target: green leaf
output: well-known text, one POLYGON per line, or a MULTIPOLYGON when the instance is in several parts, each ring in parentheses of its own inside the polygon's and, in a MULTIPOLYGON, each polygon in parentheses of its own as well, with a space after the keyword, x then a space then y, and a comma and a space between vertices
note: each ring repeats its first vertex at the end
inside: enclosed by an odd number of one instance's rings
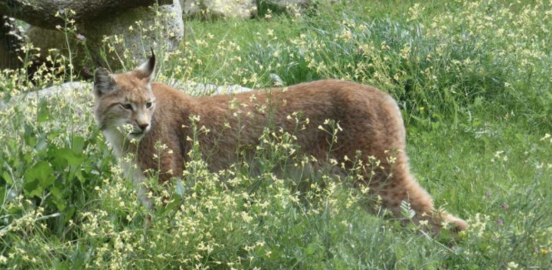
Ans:
POLYGON ((307 246, 306 250, 306 254, 309 255, 313 255, 315 253, 317 248, 317 244, 315 243, 311 243, 307 246))
POLYGON ((37 188, 39 184, 39 181, 35 180, 26 180, 24 184, 23 183, 23 188, 25 191, 30 193, 31 192, 37 188))
POLYGON ((60 132, 58 131, 53 131, 47 135, 48 140, 51 140, 57 138, 60 134, 60 132))
POLYGON ((52 194, 55 198, 62 199, 62 195, 61 191, 57 188, 55 187, 53 187, 49 189, 52 194))
POLYGON ((36 146, 37 142, 37 138, 32 135, 28 135, 30 136, 26 136, 26 142, 28 146, 34 148, 36 146))
POLYGON ((29 196, 32 197, 36 196, 39 197, 42 195, 43 191, 42 187, 38 186, 38 187, 30 192, 29 196))
POLYGON ((180 197, 184 197, 185 191, 185 187, 182 183, 182 181, 178 180, 176 182, 176 195, 177 193, 180 197))
POLYGON ((45 122, 49 120, 50 118, 50 112, 47 106, 47 102, 41 102, 37 116, 38 123, 39 122, 45 122))
POLYGON ((52 185, 55 182, 56 178, 54 175, 50 175, 50 176, 42 178, 40 181, 41 186, 45 189, 52 185))
POLYGON ((42 176, 51 174, 53 171, 50 165, 47 161, 41 161, 37 163, 30 169, 25 173, 26 181, 31 181, 36 179, 40 179, 42 176))
POLYGON ((38 139, 38 141, 35 148, 38 152, 41 152, 46 150, 48 146, 48 142, 47 141, 46 136, 40 136, 38 139))
POLYGON ((34 159, 34 154, 33 156, 30 152, 26 154, 23 157, 23 158, 26 162, 27 163, 32 163, 32 162, 34 159))
MULTIPOLYGON (((68 222, 74 215, 76 211, 76 208, 74 206, 70 206, 65 213, 64 218, 64 222, 68 222)), ((62 210, 61 208, 60 210, 62 210)))
POLYGON ((415 216, 415 212, 411 207, 410 203, 406 201, 402 201, 400 207, 401 212, 402 216, 406 218, 411 219, 415 216))
POLYGON ((181 203, 177 200, 171 200, 171 202, 165 206, 165 207, 161 209, 162 211, 160 212, 165 213, 170 212, 175 210, 178 206, 181 203))
POLYGON ((6 189, 7 188, 6 186, 2 186, 1 188, 0 186, 0 203, 1 205, 4 201, 6 189))
POLYGON ((84 148, 85 141, 83 137, 77 136, 78 137, 74 137, 72 141, 72 148, 75 153, 82 153, 82 152, 84 148))
POLYGON ((2 175, 3 179, 10 185, 13 185, 13 180, 7 171, 4 171, 2 175))
POLYGON ((80 182, 84 184, 86 180, 86 179, 83 175, 81 170, 80 170, 78 171, 77 171, 75 175, 80 182))
POLYGON ((66 206, 66 204, 64 200, 54 197, 52 199, 53 202, 56 206, 59 211, 61 211, 65 210, 66 206))
POLYGON ((46 161, 40 161, 25 173, 26 183, 31 182, 38 180, 42 188, 46 188, 51 185, 55 181, 55 177, 53 177, 53 170, 50 164, 46 161))
POLYGON ((53 159, 53 163, 57 168, 61 169, 65 168, 67 163, 70 165, 77 165, 81 164, 84 160, 84 156, 83 155, 79 153, 75 153, 72 149, 66 148, 62 148, 60 149, 53 147, 48 151, 48 156, 53 159))
POLYGON ((16 149, 16 145, 14 140, 9 140, 8 142, 8 146, 9 145, 11 149, 16 149))
POLYGON ((84 159, 85 158, 81 155, 76 153, 69 149, 65 148, 64 149, 60 149, 59 156, 60 156, 67 160, 70 165, 78 165, 82 163, 84 159))

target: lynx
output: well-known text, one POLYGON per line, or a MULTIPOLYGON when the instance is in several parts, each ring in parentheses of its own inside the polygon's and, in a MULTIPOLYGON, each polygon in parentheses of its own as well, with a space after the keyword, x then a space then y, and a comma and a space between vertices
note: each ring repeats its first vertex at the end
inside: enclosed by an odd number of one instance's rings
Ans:
MULTIPOLYGON (((337 170, 346 170, 352 166, 352 160, 355 156, 365 164, 369 164, 371 158, 379 160, 378 170, 366 170, 361 173, 363 184, 369 187, 372 196, 379 196, 381 205, 389 210, 398 218, 404 220, 401 214, 401 204, 407 202, 415 213, 411 220, 417 224, 421 222, 429 225, 431 230, 438 231, 446 221, 456 230, 466 230, 468 223, 445 212, 435 211, 431 197, 419 184, 410 172, 408 160, 405 150, 405 130, 400 110, 392 97, 376 88, 346 81, 324 80, 300 84, 280 89, 266 89, 236 94, 194 97, 161 83, 151 81, 156 65, 155 54, 133 71, 114 75, 102 67, 96 70, 94 79, 95 115, 100 128, 113 148, 117 157, 122 158, 128 153, 135 153, 133 163, 139 168, 131 174, 143 203, 151 208, 151 203, 141 183, 145 178, 144 171, 154 171, 161 183, 182 175, 192 145, 188 138, 192 137, 191 116, 199 118, 201 125, 212 131, 197 138, 202 153, 212 153, 208 168, 214 172, 227 168, 239 159, 237 147, 253 152, 269 120, 274 127, 295 134, 299 152, 319 162, 313 166, 325 166, 329 159, 345 165, 345 169, 337 166, 337 170), (334 120, 340 127, 339 138, 333 147, 328 133, 318 128, 328 119, 334 120), (309 123, 304 130, 294 131, 296 124, 287 118, 295 112, 299 112, 309 123), (156 142, 168 146, 166 154, 154 159, 156 142), (238 104, 244 115, 241 119, 232 116, 233 104, 238 104), (260 110, 264 106, 272 109, 260 110)), ((125 161, 124 165, 129 170, 132 165, 125 161)))

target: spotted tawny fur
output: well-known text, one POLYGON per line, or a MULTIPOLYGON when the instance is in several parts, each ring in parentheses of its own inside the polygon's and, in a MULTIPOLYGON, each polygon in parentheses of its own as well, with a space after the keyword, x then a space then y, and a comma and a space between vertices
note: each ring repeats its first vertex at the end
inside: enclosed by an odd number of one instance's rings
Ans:
POLYGON ((209 169, 215 172, 227 168, 238 160, 237 147, 254 150, 267 124, 295 135, 297 139, 298 153, 314 157, 318 162, 317 166, 324 166, 325 161, 332 159, 345 164, 345 170, 353 164, 346 159, 354 160, 360 150, 360 158, 364 164, 371 163, 370 156, 380 161, 378 168, 365 169, 359 184, 370 185, 371 196, 380 195, 382 205, 401 219, 400 205, 403 201, 408 202, 415 215, 412 219, 414 223, 427 222, 437 232, 445 221, 460 231, 467 228, 466 222, 445 212, 436 213, 431 197, 419 184, 411 174, 405 149, 405 130, 400 110, 392 97, 376 88, 346 81, 323 80, 295 85, 284 89, 274 88, 235 94, 198 97, 193 97, 164 84, 150 81, 155 69, 155 56, 133 71, 114 75, 101 67, 95 72, 94 91, 96 99, 95 113, 97 121, 119 158, 129 153, 136 153, 133 162, 139 168, 130 173, 132 165, 127 162, 123 164, 134 179, 143 202, 150 207, 151 201, 146 197, 144 188, 139 186, 145 177, 142 172, 149 169, 158 174, 162 183, 173 177, 181 177, 191 148, 191 142, 187 138, 192 137, 190 116, 199 116, 199 126, 204 126, 211 131, 198 137, 200 148, 203 154, 209 157, 209 169), (331 139, 327 132, 318 129, 328 119, 334 120, 343 129, 338 134, 338 141, 330 147, 331 139), (304 130, 296 130, 296 123, 287 118, 295 112, 300 112, 303 119, 310 119, 304 130), (167 145, 166 153, 160 157, 160 161, 153 158, 156 142, 167 145), (238 118, 233 115, 237 108, 242 112, 238 118), (139 141, 133 145, 132 140, 139 141))

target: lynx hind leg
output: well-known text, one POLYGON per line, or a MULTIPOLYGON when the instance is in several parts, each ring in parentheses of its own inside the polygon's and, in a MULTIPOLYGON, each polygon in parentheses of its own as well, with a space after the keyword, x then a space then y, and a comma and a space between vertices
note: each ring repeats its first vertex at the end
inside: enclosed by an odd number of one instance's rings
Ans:
POLYGON ((407 166, 402 166, 403 168, 395 169, 395 175, 382 186, 377 194, 381 196, 383 206, 389 209, 398 218, 405 219, 401 209, 401 205, 404 201, 409 203, 411 208, 415 213, 411 220, 415 224, 419 225, 426 223, 433 232, 437 233, 446 222, 453 231, 458 231, 467 230, 468 224, 463 220, 453 216, 445 212, 439 212, 434 209, 432 198, 419 184, 409 172, 407 166))
POLYGON ((425 189, 423 189, 412 175, 409 170, 408 158, 405 152, 406 144, 406 133, 400 110, 394 99, 387 95, 385 100, 387 104, 385 113, 390 116, 387 138, 394 138, 386 145, 399 150, 396 156, 395 164, 389 165, 392 172, 391 177, 382 183, 378 183, 379 189, 375 192, 382 197, 383 206, 389 208, 398 218, 404 218, 401 212, 401 203, 404 201, 409 202, 411 209, 416 212, 412 220, 416 225, 427 221, 434 231, 438 232, 445 222, 451 223, 453 230, 461 231, 467 229, 468 225, 464 220, 455 217, 447 213, 437 213, 434 208, 432 199, 425 189))

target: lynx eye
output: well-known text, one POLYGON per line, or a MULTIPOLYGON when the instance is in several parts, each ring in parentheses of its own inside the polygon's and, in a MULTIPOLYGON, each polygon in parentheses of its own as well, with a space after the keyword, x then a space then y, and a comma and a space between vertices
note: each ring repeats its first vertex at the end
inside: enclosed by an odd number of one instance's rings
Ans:
POLYGON ((119 104, 126 110, 132 110, 133 108, 131 104, 119 104))
POLYGON ((153 106, 153 103, 151 102, 147 102, 146 104, 146 108, 149 109, 153 106))

